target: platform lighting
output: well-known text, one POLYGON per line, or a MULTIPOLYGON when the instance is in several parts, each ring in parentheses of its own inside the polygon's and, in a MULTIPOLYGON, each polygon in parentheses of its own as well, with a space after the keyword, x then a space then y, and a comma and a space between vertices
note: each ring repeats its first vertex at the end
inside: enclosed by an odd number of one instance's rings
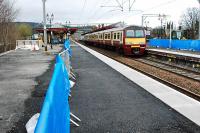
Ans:
POLYGON ((49 21, 51 27, 52 22, 54 19, 54 14, 52 12, 51 17, 48 13, 47 16, 47 21, 49 21))
POLYGON ((71 22, 70 21, 66 21, 66 26, 70 26, 71 22))
MULTIPOLYGON (((47 15, 46 18, 47 16, 47 21, 49 21, 50 25, 50 29, 52 26, 52 22, 54 19, 54 14, 52 12, 51 17, 48 13, 47 15)), ((52 30, 50 30, 51 36, 50 34, 50 39, 51 49, 53 49, 52 43, 51 39, 52 41, 52 34, 53 36, 52 30)))
POLYGON ((45 6, 46 0, 42 0, 43 4, 43 20, 44 24, 43 22, 44 26, 43 24, 44 35, 44 39, 45 51, 47 51, 47 35, 46 22, 46 4, 45 6))

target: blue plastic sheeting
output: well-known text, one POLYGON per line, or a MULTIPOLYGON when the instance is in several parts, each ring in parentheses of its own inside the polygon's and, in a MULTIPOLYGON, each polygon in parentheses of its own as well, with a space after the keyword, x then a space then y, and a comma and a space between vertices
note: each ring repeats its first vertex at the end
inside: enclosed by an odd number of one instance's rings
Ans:
POLYGON ((66 51, 67 49, 70 56, 72 55, 72 51, 70 45, 70 40, 66 39, 68 40, 65 40, 64 44, 64 48, 66 51))
POLYGON ((168 48, 169 46, 169 40, 167 39, 150 39, 149 42, 148 46, 149 45, 150 46, 157 47, 168 48))
POLYGON ((168 48, 176 49, 181 50, 185 50, 200 51, 200 40, 171 40, 171 44, 170 45, 170 40, 168 39, 151 39, 150 38, 149 43, 148 45, 153 47, 168 48))
POLYGON ((56 62, 52 78, 43 104, 42 110, 35 129, 35 133, 69 133, 70 131, 70 112, 68 100, 69 89, 70 87, 69 79, 65 65, 62 59, 59 55, 58 57, 57 55, 56 62))

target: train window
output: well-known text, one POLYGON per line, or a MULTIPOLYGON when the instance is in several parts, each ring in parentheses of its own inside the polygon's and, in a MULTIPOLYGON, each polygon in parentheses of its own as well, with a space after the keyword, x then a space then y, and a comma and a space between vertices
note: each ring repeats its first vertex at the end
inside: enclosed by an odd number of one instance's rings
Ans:
POLYGON ((144 37, 144 33, 143 30, 135 30, 135 37, 144 37))
POLYGON ((110 34, 108 34, 108 39, 110 39, 110 34))
POLYGON ((114 33, 114 39, 116 39, 116 33, 114 33))
POLYGON ((127 30, 126 33, 126 37, 134 37, 134 30, 127 30))
POLYGON ((108 34, 105 34, 105 38, 106 40, 108 36, 106 35, 108 34))
POLYGON ((117 33, 117 38, 119 41, 120 37, 120 33, 117 33))

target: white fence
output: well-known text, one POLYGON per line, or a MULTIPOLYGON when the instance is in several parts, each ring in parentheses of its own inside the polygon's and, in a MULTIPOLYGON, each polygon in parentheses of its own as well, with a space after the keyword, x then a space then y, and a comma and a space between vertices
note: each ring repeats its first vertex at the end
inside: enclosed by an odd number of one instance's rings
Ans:
POLYGON ((17 48, 22 49, 26 49, 35 50, 39 50, 39 46, 40 48, 43 43, 41 40, 17 40, 16 43, 16 49, 19 49, 17 48))

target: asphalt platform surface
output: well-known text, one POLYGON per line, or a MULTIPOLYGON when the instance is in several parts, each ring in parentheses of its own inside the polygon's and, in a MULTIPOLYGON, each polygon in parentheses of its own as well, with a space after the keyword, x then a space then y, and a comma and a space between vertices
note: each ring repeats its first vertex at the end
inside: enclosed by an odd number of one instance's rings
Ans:
POLYGON ((0 57, 0 133, 26 133, 25 125, 30 118, 35 114, 40 112, 48 85, 51 78, 54 65, 54 58, 56 53, 61 50, 61 46, 56 46, 53 51, 50 48, 48 53, 46 53, 42 50, 38 51, 23 50, 19 49, 11 52, 0 57))
POLYGON ((82 121, 79 123, 80 127, 71 126, 71 132, 74 133, 200 133, 200 127, 183 116, 140 87, 136 84, 132 82, 122 75, 77 45, 72 47, 73 53, 72 60, 72 64, 76 78, 76 83, 72 91, 72 97, 70 101, 70 106, 71 112, 78 116, 82 121))

